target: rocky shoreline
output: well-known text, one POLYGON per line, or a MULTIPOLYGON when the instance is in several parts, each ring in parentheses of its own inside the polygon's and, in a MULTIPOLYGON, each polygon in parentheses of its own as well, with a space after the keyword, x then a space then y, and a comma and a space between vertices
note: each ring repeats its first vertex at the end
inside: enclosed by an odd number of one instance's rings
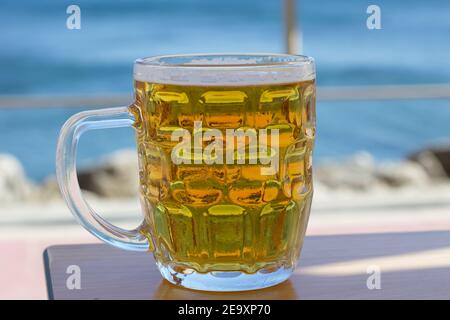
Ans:
MULTIPOLYGON (((324 161, 314 166, 314 179, 315 189, 328 192, 341 191, 364 193, 376 190, 398 190, 414 187, 431 187, 450 184, 450 145, 421 150, 410 155, 403 160, 395 162, 384 162, 376 161, 369 153, 361 152, 341 161, 324 161)), ((127 198, 136 197, 138 188, 137 156, 135 150, 120 150, 107 157, 94 166, 80 170, 79 175, 79 181, 82 188, 93 197, 107 198, 127 198)), ((21 202, 47 202, 61 199, 55 176, 49 177, 39 184, 32 181, 26 176, 24 168, 16 158, 8 154, 0 154, 0 205, 6 205, 21 202)))

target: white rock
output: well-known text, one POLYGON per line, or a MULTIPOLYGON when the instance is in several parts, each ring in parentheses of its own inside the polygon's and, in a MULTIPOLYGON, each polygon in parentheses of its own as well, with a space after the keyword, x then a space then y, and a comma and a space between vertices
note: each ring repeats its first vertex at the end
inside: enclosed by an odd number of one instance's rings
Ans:
POLYGON ((319 182, 332 189, 344 188, 358 190, 366 190, 376 186, 379 182, 375 175, 375 163, 371 155, 365 152, 357 154, 346 161, 340 162, 327 162, 318 166, 314 173, 316 178, 319 182))
POLYGON ((138 192, 138 185, 139 177, 138 172, 137 153, 133 150, 122 150, 113 154, 107 158, 98 165, 84 170, 80 170, 78 176, 81 188, 85 190, 90 191, 101 196, 108 197, 129 197, 136 196, 138 192))
POLYGON ((378 167, 376 175, 380 180, 388 185, 393 187, 397 187, 409 185, 425 185, 431 182, 430 177, 425 169, 419 164, 415 162, 409 161, 403 161, 399 162, 382 164, 378 167))
POLYGON ((14 156, 7 154, 0 154, 0 205, 7 204, 11 202, 23 201, 27 199, 31 193, 33 188, 33 184, 26 178, 25 172, 21 164, 14 156))
POLYGON ((62 197, 56 179, 54 175, 48 177, 41 183, 37 187, 33 189, 33 191, 29 197, 30 202, 47 202, 55 200, 62 200, 62 197))
POLYGON ((435 148, 425 149, 409 156, 408 155, 408 159, 421 165, 427 173, 432 179, 439 180, 446 179, 450 177, 450 146, 443 146, 440 148, 435 148))

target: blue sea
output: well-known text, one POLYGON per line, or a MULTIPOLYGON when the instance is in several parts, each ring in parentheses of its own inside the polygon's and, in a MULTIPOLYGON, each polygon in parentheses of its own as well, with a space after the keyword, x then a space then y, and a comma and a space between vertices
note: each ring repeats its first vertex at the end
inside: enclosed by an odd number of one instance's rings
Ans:
MULTIPOLYGON (((0 95, 43 95, 112 94, 132 92, 132 63, 136 58, 160 54, 212 52, 270 52, 279 53, 284 51, 282 1, 278 0, 152 0, 105 1, 95 0, 67 1, 63 0, 17 1, 2 0, 0 4, 0 95), (81 30, 66 29, 67 7, 76 3, 81 9, 81 30)), ((300 0, 297 8, 303 40, 303 53, 316 58, 318 86, 450 83, 450 1, 401 1, 397 0, 363 1, 353 0, 337 1, 300 0), (367 8, 371 4, 377 4, 381 10, 381 30, 368 30, 366 26, 367 8)), ((315 155, 317 161, 345 158, 364 149, 380 160, 396 160, 420 148, 450 139, 450 100, 404 100, 398 101, 317 102, 318 132, 315 155)), ((80 108, 0 109, 0 153, 10 153, 19 158, 31 178, 38 181, 53 173, 56 142, 59 129, 67 118, 74 113, 84 109, 80 108)), ((115 129, 102 132, 90 132, 81 140, 79 162, 81 166, 90 164, 100 157, 117 149, 135 147, 132 129, 115 129)))

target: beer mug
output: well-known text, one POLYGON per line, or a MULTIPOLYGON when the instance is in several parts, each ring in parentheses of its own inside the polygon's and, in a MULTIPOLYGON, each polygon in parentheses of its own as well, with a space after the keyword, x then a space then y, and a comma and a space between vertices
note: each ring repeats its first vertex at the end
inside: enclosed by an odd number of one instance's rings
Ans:
POLYGON ((62 194, 78 222, 91 233, 108 244, 124 249, 151 252, 163 277, 174 284, 188 288, 212 291, 234 291, 258 289, 275 285, 285 280, 292 274, 300 253, 308 221, 313 191, 312 178, 312 154, 315 135, 315 67, 313 59, 305 56, 273 54, 173 55, 138 59, 134 65, 134 102, 129 106, 86 111, 73 115, 61 129, 57 150, 57 177, 62 194), (89 130, 133 126, 136 131, 139 166, 139 181, 143 220, 135 230, 126 230, 113 225, 96 213, 83 198, 77 178, 75 161, 78 141, 81 134, 89 130))

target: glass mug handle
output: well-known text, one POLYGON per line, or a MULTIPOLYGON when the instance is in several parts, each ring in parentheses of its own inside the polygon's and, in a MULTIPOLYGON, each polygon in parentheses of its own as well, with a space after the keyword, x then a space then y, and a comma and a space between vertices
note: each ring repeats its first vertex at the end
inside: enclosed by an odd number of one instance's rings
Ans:
POLYGON ((141 226, 131 230, 126 230, 113 225, 104 219, 93 210, 84 199, 81 192, 77 176, 76 167, 76 158, 78 142, 80 137, 84 132, 92 130, 110 128, 128 127, 133 126, 134 118, 132 114, 128 111, 128 107, 116 107, 96 110, 83 111, 74 115, 66 121, 61 130, 57 146, 56 165, 56 173, 59 186, 62 194, 69 208, 79 223, 92 234, 105 242, 122 249, 137 251, 145 251, 149 250, 150 246, 148 239, 140 232, 141 226))

